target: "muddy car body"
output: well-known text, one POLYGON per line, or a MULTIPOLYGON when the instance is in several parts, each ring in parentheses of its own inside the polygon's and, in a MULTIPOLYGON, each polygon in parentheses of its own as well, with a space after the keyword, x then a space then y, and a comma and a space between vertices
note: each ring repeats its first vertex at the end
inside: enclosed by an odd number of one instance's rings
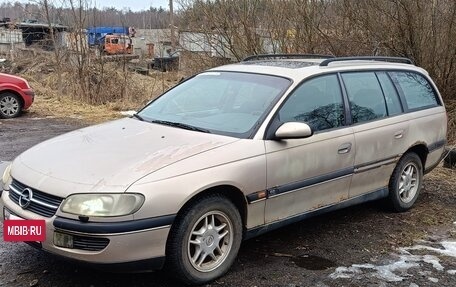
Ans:
POLYGON ((202 284, 223 275, 233 263, 242 240, 319 213, 368 201, 388 197, 394 210, 405 211, 412 207, 419 193, 423 174, 433 169, 441 160, 446 139, 446 112, 437 89, 425 71, 405 60, 386 58, 313 59, 303 56, 299 59, 270 55, 266 58, 255 58, 236 64, 215 68, 188 79, 149 104, 134 116, 75 131, 39 144, 17 157, 3 175, 2 209, 6 218, 45 219, 48 239, 35 245, 43 250, 69 258, 99 264, 138 264, 138 269, 160 268, 164 263, 187 284, 202 284), (23 200, 31 199, 31 203, 25 207, 23 200))

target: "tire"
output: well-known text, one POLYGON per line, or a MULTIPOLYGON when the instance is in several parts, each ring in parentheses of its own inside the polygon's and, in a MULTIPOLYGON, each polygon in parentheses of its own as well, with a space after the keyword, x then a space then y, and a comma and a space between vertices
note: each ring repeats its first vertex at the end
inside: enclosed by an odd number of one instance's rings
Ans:
POLYGON ((404 155, 400 160, 394 170, 389 183, 389 201, 392 208, 397 212, 403 212, 408 210, 412 207, 419 195, 421 189, 423 177, 423 169, 421 160, 416 153, 411 152, 404 155))
POLYGON ((22 110, 23 105, 21 100, 20 97, 15 94, 7 92, 0 94, 0 118, 7 119, 13 118, 19 116, 22 110))
POLYGON ((238 210, 232 202, 224 196, 218 194, 214 194, 200 198, 180 213, 177 218, 171 229, 167 245, 167 257, 166 268, 168 272, 184 283, 190 285, 200 285, 214 280, 225 274, 229 269, 233 263, 237 255, 242 239, 242 221, 238 210), (212 227, 222 228, 218 231, 212 227))

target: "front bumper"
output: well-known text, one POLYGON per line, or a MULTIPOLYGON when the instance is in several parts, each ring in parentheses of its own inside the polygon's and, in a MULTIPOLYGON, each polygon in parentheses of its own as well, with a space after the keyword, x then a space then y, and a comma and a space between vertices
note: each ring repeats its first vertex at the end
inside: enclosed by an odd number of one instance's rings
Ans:
POLYGON ((67 219, 55 216, 47 218, 23 209, 9 198, 9 191, 3 191, 0 202, 1 220, 3 222, 3 211, 5 207, 11 213, 25 219, 45 220, 46 224, 46 240, 38 244, 30 244, 36 247, 41 247, 43 250, 69 259, 81 261, 99 266, 108 265, 117 266, 121 268, 126 265, 129 267, 137 266, 139 271, 148 266, 154 269, 159 269, 164 262, 166 242, 170 227, 170 222, 174 218, 169 218, 161 223, 164 223, 158 227, 156 220, 153 226, 150 221, 146 224, 141 220, 131 222, 135 224, 115 223, 85 223, 80 221, 67 219), (109 244, 101 250, 94 251, 75 248, 67 248, 59 247, 54 244, 54 239, 55 233, 61 233, 70 235, 74 237, 105 240, 109 240, 109 244), (152 264, 134 264, 137 263, 150 263, 152 259, 152 264), (143 229, 136 229, 142 225, 143 229))
POLYGON ((33 90, 31 89, 25 89, 21 91, 22 93, 22 97, 24 101, 24 103, 23 110, 27 110, 32 104, 34 102, 35 94, 33 90))

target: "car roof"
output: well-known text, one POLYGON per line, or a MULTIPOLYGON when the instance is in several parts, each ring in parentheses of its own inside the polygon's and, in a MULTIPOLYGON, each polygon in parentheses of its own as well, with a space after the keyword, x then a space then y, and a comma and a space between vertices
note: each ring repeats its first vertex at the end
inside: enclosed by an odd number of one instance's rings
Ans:
POLYGON ((370 70, 408 70, 422 73, 428 75, 425 70, 412 64, 399 63, 376 60, 369 60, 361 58, 358 60, 335 61, 324 65, 319 65, 326 59, 264 59, 243 61, 238 63, 226 65, 214 68, 208 71, 221 71, 240 72, 262 74, 285 77, 297 81, 315 75, 332 72, 370 70))

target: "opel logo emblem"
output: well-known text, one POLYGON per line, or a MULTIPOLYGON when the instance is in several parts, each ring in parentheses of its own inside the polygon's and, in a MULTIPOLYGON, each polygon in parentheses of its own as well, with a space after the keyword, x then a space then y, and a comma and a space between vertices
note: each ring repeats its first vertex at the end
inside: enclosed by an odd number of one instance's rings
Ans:
POLYGON ((19 197, 19 201, 18 202, 20 206, 24 209, 28 208, 31 203, 33 195, 33 193, 31 189, 29 188, 25 188, 22 192, 19 197))

